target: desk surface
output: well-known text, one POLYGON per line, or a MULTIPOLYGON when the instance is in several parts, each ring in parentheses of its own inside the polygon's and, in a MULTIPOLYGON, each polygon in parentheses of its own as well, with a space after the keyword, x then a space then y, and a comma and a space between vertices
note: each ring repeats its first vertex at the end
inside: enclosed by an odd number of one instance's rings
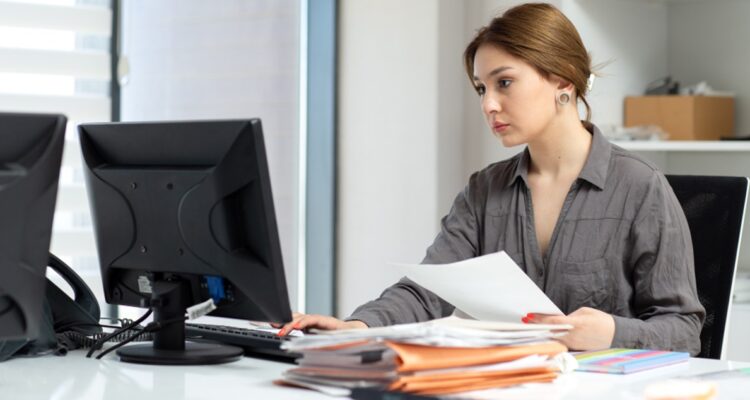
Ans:
MULTIPOLYGON (((74 351, 63 357, 50 356, 41 358, 15 359, 0 364, 0 399, 67 399, 96 400, 205 399, 240 398, 265 399, 333 399, 315 392, 276 386, 271 383, 292 365, 246 357, 234 363, 210 366, 156 366, 122 363, 112 354, 102 360, 86 359, 83 351, 74 351)), ((578 372, 561 376, 555 383, 533 385, 494 392, 492 398, 601 399, 613 400, 642 398, 643 390, 648 383, 665 379, 733 368, 750 368, 750 363, 732 362, 692 358, 688 363, 622 376, 578 372)), ((723 390, 721 385, 719 399, 747 398, 747 392, 742 396, 733 390, 723 390)))

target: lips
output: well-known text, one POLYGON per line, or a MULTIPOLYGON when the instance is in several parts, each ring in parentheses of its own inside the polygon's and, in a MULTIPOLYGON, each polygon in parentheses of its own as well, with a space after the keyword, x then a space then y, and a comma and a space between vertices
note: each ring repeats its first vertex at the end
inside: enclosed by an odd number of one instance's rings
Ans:
POLYGON ((507 128, 510 124, 496 122, 492 124, 493 130, 493 131, 497 132, 501 132, 507 129, 507 128))

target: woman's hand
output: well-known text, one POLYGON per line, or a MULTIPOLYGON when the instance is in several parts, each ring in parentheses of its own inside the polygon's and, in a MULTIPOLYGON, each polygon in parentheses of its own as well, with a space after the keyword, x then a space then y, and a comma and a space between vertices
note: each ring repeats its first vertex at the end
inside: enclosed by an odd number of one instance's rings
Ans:
POLYGON ((282 336, 286 335, 294 329, 301 330, 305 330, 314 328, 324 330, 358 329, 369 328, 364 322, 356 320, 350 321, 343 321, 333 317, 321 315, 293 313, 293 320, 283 325, 279 324, 270 324, 276 328, 281 328, 277 335, 282 336))
POLYGON ((522 320, 526 323, 551 324, 568 324, 573 326, 573 329, 569 331, 566 335, 556 339, 564 344, 571 350, 597 350, 609 348, 613 341, 615 330, 615 323, 613 318, 610 314, 588 307, 583 307, 566 316, 538 314, 529 314, 522 320))

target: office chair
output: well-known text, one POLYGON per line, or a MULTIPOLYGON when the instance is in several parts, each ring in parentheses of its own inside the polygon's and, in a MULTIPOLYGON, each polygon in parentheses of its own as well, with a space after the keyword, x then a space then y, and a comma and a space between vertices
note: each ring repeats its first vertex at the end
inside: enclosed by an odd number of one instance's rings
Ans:
POLYGON ((689 176, 685 175, 668 175, 667 179, 683 209, 687 219, 693 243, 697 289, 700 301, 706 310, 706 317, 701 334, 701 351, 697 357, 716 359, 724 359, 726 353, 724 345, 727 335, 726 329, 734 279, 736 270, 748 191, 748 177, 689 176))

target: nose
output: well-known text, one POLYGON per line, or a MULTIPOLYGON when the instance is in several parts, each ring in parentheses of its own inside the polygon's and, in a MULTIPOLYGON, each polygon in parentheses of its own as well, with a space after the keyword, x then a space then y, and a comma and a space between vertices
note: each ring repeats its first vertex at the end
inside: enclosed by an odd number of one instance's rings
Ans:
POLYGON ((490 116, 494 113, 500 112, 501 108, 500 104, 496 97, 488 94, 482 98, 482 104, 481 104, 483 112, 486 116, 490 116))

